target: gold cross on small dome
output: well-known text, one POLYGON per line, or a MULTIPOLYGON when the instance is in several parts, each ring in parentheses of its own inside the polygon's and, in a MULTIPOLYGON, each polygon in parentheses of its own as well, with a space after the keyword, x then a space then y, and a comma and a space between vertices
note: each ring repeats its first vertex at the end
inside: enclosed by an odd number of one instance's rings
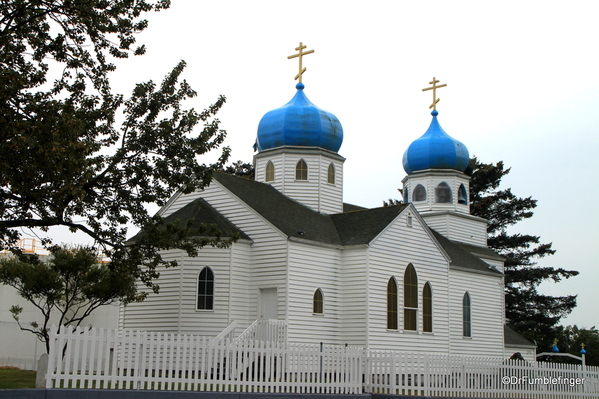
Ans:
POLYGON ((314 50, 310 50, 305 52, 302 50, 306 48, 306 47, 301 41, 298 48, 297 46, 295 49, 299 53, 292 55, 288 56, 288 59, 297 58, 298 56, 299 60, 299 71, 297 75, 295 76, 294 80, 299 80, 299 83, 303 82, 302 81, 302 76, 305 71, 306 71, 306 67, 302 68, 302 57, 305 55, 309 54, 314 53, 314 50))
POLYGON ((433 80, 428 83, 432 85, 432 87, 426 88, 421 90, 424 91, 433 90, 433 103, 428 107, 430 108, 428 109, 433 108, 433 110, 436 110, 436 105, 440 100, 440 99, 436 97, 436 89, 447 86, 447 84, 438 85, 436 84, 440 82, 434 77, 433 76, 433 80))

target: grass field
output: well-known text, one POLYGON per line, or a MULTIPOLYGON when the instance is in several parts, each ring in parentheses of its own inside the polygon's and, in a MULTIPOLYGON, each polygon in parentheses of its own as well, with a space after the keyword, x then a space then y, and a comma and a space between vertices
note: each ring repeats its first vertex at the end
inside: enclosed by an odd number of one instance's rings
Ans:
POLYGON ((21 370, 16 368, 8 367, 0 367, 0 389, 12 389, 35 388, 36 371, 21 370))

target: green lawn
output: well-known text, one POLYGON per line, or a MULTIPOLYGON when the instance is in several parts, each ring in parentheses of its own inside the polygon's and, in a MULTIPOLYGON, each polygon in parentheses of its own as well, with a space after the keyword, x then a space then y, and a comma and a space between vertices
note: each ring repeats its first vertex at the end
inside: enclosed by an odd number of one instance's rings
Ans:
POLYGON ((12 389, 35 388, 36 372, 34 371, 22 370, 15 368, 8 368, 0 367, 0 389, 12 389))

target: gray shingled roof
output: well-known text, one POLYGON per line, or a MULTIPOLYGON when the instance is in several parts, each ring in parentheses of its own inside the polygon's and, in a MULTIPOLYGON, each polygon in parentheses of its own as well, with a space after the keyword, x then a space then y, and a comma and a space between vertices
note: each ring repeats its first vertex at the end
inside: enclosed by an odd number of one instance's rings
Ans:
POLYGON ((409 205, 406 204, 392 206, 368 209, 339 214, 330 215, 334 222, 343 245, 350 245, 365 244, 369 243, 387 226, 409 205))
POLYGON ((192 223, 190 227, 192 231, 202 231, 205 227, 216 226, 221 233, 223 237, 230 237, 235 233, 239 234, 240 238, 250 239, 245 233, 217 211, 208 203, 202 198, 198 198, 177 211, 164 218, 166 223, 177 221, 185 224, 189 221, 192 223))
POLYGON ((329 244, 337 245, 341 244, 337 231, 330 217, 316 212, 284 195, 270 185, 224 173, 219 172, 214 174, 214 178, 221 184, 267 220, 288 237, 296 237, 329 244), (300 231, 304 232, 303 236, 300 231))
POLYGON ((535 347, 536 345, 521 335, 510 327, 504 324, 504 344, 507 346, 526 346, 535 347))
POLYGON ((346 213, 331 215, 324 215, 309 208, 287 197, 270 185, 223 173, 215 173, 215 179, 281 231, 289 237, 295 237, 335 245, 346 245, 367 244, 379 234, 407 205, 402 205, 369 209, 353 206, 348 209, 361 209, 346 213))
POLYGON ((465 244, 453 241, 451 241, 439 233, 431 229, 436 239, 451 259, 451 266, 466 268, 474 271, 487 273, 500 276, 500 272, 489 268, 489 264, 488 264, 476 256, 471 253, 468 249, 472 249, 472 248, 484 250, 484 248, 465 244))

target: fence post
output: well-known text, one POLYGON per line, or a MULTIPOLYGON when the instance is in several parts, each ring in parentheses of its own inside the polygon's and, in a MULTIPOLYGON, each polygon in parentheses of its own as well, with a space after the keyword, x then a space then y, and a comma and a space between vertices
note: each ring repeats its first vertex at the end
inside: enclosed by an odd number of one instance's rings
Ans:
POLYGON ((323 380, 323 342, 320 342, 320 367, 319 369, 320 379, 321 384, 323 380))
POLYGON ((46 388, 46 375, 48 371, 48 355, 49 354, 45 353, 40 356, 37 367, 36 378, 35 388, 46 388))

